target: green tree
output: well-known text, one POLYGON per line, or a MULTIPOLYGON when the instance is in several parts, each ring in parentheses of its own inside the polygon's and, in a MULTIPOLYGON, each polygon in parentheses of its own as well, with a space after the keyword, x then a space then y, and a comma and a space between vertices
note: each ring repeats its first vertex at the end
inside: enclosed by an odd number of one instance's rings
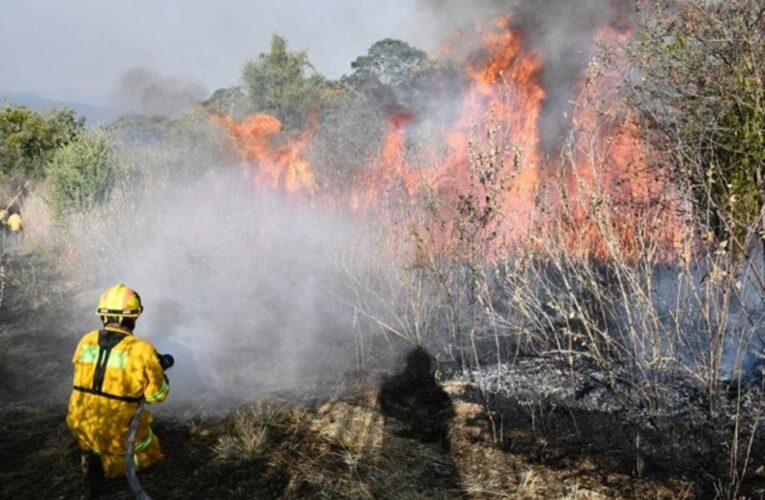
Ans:
POLYGON ((0 110, 0 176, 7 181, 21 180, 27 178, 39 178, 43 176, 45 164, 55 150, 67 144, 84 132, 84 118, 77 115, 70 109, 38 113, 22 106, 8 106, 0 110))
POLYGON ((52 213, 57 220, 62 221, 69 213, 91 209, 107 201, 115 183, 119 166, 119 161, 110 148, 105 136, 100 132, 93 135, 83 135, 55 152, 46 167, 46 172, 50 190, 47 200, 52 213))
POLYGON ((427 57, 426 53, 401 40, 385 39, 373 44, 368 50, 366 55, 358 57, 351 64, 353 72, 341 80, 344 85, 366 96, 373 105, 387 114, 395 113, 404 109, 411 113, 421 116, 446 121, 455 118, 456 109, 461 101, 460 97, 468 83, 462 71, 458 70, 451 62, 432 60, 427 57))
POLYGON ((306 52, 289 52, 285 39, 274 34, 269 52, 260 54, 257 60, 245 63, 242 74, 242 86, 247 102, 247 112, 261 112, 273 115, 281 120, 289 130, 302 127, 307 121, 311 112, 319 110, 330 96, 331 90, 324 77, 317 73, 308 60, 306 52))
POLYGON ((765 4, 760 0, 741 0, 726 2, 709 2, 705 0, 662 0, 642 3, 644 20, 631 55, 639 74, 631 89, 632 100, 649 126, 661 150, 668 152, 666 165, 690 191, 698 209, 720 239, 731 240, 731 247, 744 251, 750 243, 748 236, 756 236, 757 223, 765 247, 765 58, 765 4))
POLYGON ((412 77, 414 72, 423 66, 428 60, 426 53, 400 40, 384 39, 373 44, 369 49, 366 55, 359 57, 350 64, 353 72, 346 80, 349 84, 362 86, 378 82, 385 85, 396 87, 408 84, 412 77))

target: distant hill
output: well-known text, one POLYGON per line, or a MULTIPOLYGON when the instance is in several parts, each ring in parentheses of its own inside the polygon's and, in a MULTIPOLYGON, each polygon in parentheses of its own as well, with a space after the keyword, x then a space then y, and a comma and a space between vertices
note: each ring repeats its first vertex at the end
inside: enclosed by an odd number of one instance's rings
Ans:
POLYGON ((86 124, 89 127, 111 123, 125 112, 117 109, 85 103, 79 102, 72 102, 46 98, 34 94, 22 92, 0 90, 0 106, 5 104, 22 105, 26 106, 33 110, 40 111, 45 109, 67 107, 86 117, 86 124))

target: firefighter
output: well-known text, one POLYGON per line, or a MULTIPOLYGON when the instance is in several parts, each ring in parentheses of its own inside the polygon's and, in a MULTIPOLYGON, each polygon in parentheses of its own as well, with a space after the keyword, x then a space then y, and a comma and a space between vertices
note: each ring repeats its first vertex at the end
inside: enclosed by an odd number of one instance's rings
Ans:
POLYGON ((9 214, 5 223, 7 230, 7 234, 11 243, 16 244, 20 242, 23 238, 23 222, 18 207, 13 207, 7 212, 9 214))
MULTIPOLYGON (((85 474, 86 496, 96 496, 104 479, 124 476, 126 444, 130 421, 143 399, 149 404, 161 402, 167 398, 169 390, 165 369, 172 365, 172 356, 160 355, 151 344, 133 334, 136 321, 143 311, 140 295, 121 283, 106 290, 101 296, 96 314, 102 319, 103 329, 91 331, 82 337, 74 354, 74 380, 67 413, 67 424, 77 439, 83 454, 82 464, 85 474)), ((163 459, 158 439, 152 432, 150 425, 153 419, 151 413, 143 412, 135 439, 134 464, 141 470, 163 459)))

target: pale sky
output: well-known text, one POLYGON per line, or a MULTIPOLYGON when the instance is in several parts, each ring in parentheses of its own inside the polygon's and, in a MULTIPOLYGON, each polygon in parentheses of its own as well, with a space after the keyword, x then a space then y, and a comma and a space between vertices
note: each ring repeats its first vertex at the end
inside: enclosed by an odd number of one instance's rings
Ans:
POLYGON ((162 75, 200 84, 209 91, 236 84, 242 64, 268 48, 273 32, 285 36, 293 49, 308 50, 309 58, 320 72, 333 78, 349 72, 351 61, 377 40, 387 37, 404 39, 427 51, 433 51, 438 45, 430 13, 416 0, 131 0, 0 0, 0 90, 28 92, 51 98, 109 105, 120 75, 134 67, 146 67, 162 75))

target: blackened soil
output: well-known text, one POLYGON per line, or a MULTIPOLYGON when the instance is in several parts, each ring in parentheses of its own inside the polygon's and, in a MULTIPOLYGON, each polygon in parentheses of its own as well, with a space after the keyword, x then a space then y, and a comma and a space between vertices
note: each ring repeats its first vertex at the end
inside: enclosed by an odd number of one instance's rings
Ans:
POLYGON ((523 456, 526 461, 562 470, 574 469, 586 459, 605 474, 612 472, 659 481, 682 479, 693 483, 693 495, 699 498, 713 498, 731 487, 731 461, 734 456, 739 476, 746 462, 747 473, 738 488, 738 495, 748 498, 762 498, 765 494, 765 478, 761 472, 765 461, 765 438, 758 427, 752 439, 752 427, 758 424, 758 415, 743 410, 738 419, 738 429, 735 415, 723 408, 713 412, 705 405, 690 406, 680 414, 659 415, 633 410, 601 411, 548 401, 535 401, 492 394, 488 396, 472 387, 472 394, 463 396, 491 410, 479 418, 485 420, 484 425, 493 427, 503 450, 523 456), (737 441, 739 446, 735 452, 731 449, 737 441))

